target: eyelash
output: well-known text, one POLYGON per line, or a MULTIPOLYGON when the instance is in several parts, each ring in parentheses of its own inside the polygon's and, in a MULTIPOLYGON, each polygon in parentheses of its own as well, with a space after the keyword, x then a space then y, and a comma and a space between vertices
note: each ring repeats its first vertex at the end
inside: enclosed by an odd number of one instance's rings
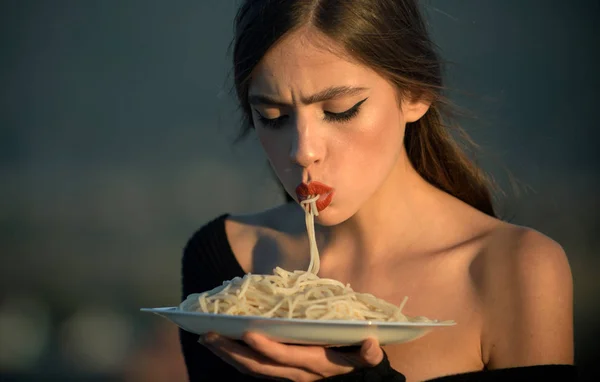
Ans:
MULTIPOLYGON (((339 123, 344 123, 349 121, 355 117, 358 113, 361 106, 368 98, 365 98, 353 106, 349 109, 343 112, 339 113, 334 113, 325 111, 325 120, 330 122, 339 123)), ((270 119, 263 116, 257 111, 255 110, 258 116, 258 120, 266 127, 275 129, 280 127, 289 116, 283 116, 276 118, 270 119)))

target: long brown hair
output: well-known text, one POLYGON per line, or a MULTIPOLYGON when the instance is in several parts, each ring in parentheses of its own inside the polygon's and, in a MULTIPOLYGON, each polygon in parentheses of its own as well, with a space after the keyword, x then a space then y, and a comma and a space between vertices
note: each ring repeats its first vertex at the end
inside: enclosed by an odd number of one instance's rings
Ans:
POLYGON ((490 184, 484 174, 470 159, 458 142, 473 148, 473 143, 458 125, 449 123, 449 102, 443 97, 442 64, 430 38, 416 0, 245 0, 238 12, 235 22, 236 29, 233 56, 235 89, 243 114, 242 138, 253 128, 250 107, 247 98, 252 71, 269 49, 284 36, 304 26, 309 25, 340 44, 353 58, 378 72, 396 86, 401 97, 422 98, 432 103, 428 112, 416 122, 407 124, 404 142, 409 159, 416 170, 424 179, 440 189, 456 197, 488 215, 495 216, 490 190, 490 184))

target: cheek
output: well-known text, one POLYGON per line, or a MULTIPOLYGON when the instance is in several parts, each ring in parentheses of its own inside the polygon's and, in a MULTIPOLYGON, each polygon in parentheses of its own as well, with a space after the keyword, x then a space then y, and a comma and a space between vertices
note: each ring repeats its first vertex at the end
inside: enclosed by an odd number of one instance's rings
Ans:
POLYGON ((402 125, 402 121, 399 117, 399 112, 387 109, 377 109, 364 116, 363 120, 358 122, 356 129, 351 129, 340 144, 345 161, 351 162, 355 165, 368 166, 372 168, 362 168, 361 171, 385 171, 390 165, 394 163, 402 147, 402 138, 404 130, 402 125))
POLYGON ((349 206, 357 207, 373 194, 383 184, 398 161, 403 148, 403 137, 404 129, 398 113, 384 109, 378 109, 372 111, 361 120, 357 122, 356 128, 349 129, 338 142, 337 153, 339 154, 334 167, 341 169, 334 175, 337 185, 344 191, 338 195, 349 206))

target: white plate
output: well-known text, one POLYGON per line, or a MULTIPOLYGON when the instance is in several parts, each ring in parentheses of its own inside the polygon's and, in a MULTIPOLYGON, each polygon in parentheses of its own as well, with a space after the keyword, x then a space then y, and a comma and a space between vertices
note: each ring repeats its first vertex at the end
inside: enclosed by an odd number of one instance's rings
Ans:
POLYGON ((455 322, 385 322, 363 321, 317 320, 269 318, 250 316, 219 315, 207 313, 183 311, 176 307, 166 307, 164 308, 143 308, 141 311, 154 313, 171 321, 186 331, 198 334, 214 332, 233 339, 240 339, 244 332, 251 331, 263 333, 272 339, 282 343, 322 345, 334 346, 357 345, 369 337, 377 338, 382 345, 406 342, 419 338, 435 328, 453 326, 455 322))

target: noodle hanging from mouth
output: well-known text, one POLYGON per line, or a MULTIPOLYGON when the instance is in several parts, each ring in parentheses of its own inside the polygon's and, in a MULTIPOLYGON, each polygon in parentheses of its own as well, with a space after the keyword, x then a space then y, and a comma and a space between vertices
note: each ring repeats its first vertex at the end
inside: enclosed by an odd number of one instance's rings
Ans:
POLYGON ((330 320, 362 320, 392 322, 437 322, 424 317, 409 318, 401 312, 408 298, 405 296, 400 306, 396 306, 372 295, 353 291, 349 284, 345 285, 337 280, 317 277, 321 265, 315 236, 314 217, 319 215, 316 206, 318 194, 300 202, 305 211, 305 220, 310 246, 310 262, 307 271, 296 270, 292 272, 276 267, 271 275, 259 275, 247 274, 242 278, 236 277, 209 291, 189 295, 180 305, 180 310, 229 315, 252 316, 272 318, 330 320))

